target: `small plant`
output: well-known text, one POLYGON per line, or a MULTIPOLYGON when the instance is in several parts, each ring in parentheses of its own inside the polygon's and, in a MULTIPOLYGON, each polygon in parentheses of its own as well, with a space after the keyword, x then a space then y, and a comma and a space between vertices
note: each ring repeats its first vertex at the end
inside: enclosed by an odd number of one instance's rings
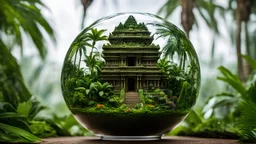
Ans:
POLYGON ((138 93, 139 95, 140 101, 141 103, 145 103, 145 98, 143 93, 143 89, 139 89, 138 93))

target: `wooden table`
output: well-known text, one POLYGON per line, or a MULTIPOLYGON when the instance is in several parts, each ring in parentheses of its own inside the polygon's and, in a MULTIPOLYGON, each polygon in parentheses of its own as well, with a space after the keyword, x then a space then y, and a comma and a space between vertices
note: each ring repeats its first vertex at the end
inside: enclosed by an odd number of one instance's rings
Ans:
POLYGON ((66 137, 48 138, 43 140, 45 141, 40 144, 136 144, 134 143, 139 144, 237 144, 239 143, 238 140, 222 139, 205 138, 187 137, 183 137, 171 136, 163 137, 162 140, 156 141, 105 141, 101 140, 97 137, 88 137, 84 136, 86 137, 66 137))

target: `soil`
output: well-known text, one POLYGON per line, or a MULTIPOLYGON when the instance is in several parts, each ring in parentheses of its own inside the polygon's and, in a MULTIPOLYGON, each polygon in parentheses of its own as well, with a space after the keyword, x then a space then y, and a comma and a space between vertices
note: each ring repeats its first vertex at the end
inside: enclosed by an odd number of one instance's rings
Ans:
POLYGON ((186 114, 182 113, 173 112, 163 113, 165 112, 135 113, 131 112, 125 113, 126 112, 120 113, 114 112, 110 113, 106 113, 102 112, 102 113, 97 112, 93 113, 93 112, 88 113, 84 112, 76 112, 74 115, 78 121, 82 124, 89 130, 94 134, 114 136, 160 136, 163 134, 167 133, 173 129, 185 118, 186 114))

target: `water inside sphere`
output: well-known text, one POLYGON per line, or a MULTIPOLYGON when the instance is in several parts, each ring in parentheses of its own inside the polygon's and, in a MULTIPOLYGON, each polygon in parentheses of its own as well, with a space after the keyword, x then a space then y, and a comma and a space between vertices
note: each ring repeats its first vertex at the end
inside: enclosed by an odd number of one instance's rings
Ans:
POLYGON ((187 115, 195 103, 198 95, 200 83, 200 68, 197 56, 192 44, 183 32, 173 24, 157 16, 146 13, 122 13, 100 19, 82 31, 75 39, 71 45, 66 55, 62 71, 61 82, 62 90, 65 101, 68 107, 78 121, 89 130, 103 139, 158 139, 164 134, 168 133, 178 125, 187 115))

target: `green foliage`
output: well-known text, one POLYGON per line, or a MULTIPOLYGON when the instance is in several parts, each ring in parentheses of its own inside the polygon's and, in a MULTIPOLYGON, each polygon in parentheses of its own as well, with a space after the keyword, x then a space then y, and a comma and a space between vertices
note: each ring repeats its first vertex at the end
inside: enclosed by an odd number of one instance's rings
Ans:
MULTIPOLYGON (((227 69, 223 67, 219 67, 219 69, 223 75, 222 77, 218 77, 218 79, 223 81, 233 88, 235 91, 235 93, 227 93, 225 92, 221 94, 217 95, 217 97, 221 97, 222 99, 218 98, 217 100, 216 97, 214 103, 210 104, 214 99, 215 98, 211 98, 207 107, 211 108, 216 110, 219 109, 217 114, 214 115, 217 116, 222 119, 226 121, 233 121, 233 124, 237 124, 238 125, 240 140, 250 142, 255 142, 256 138, 256 134, 255 132, 256 126, 254 122, 256 121, 256 100, 255 96, 256 88, 256 84, 254 80, 249 79, 247 83, 252 83, 251 85, 247 86, 241 82, 241 81, 238 77, 238 76, 232 73, 227 69), (220 113, 222 113, 222 117, 219 117, 220 113), (222 108, 224 107, 225 109, 222 108)), ((243 56, 245 60, 246 60, 251 64, 253 68, 256 61, 251 58, 247 56, 243 56)))
POLYGON ((41 139, 39 138, 27 131, 18 127, 17 127, 10 125, 2 123, 0 123, 0 130, 3 130, 1 131, 0 132, 1 136, 0 141, 5 142, 41 142, 41 139))
POLYGON ((30 99, 31 95, 30 93, 26 87, 23 81, 22 75, 21 75, 19 66, 14 58, 6 46, 0 41, 0 88, 0 94, 2 94, 2 100, 11 103, 16 108, 19 102, 24 102, 30 99))
MULTIPOLYGON (((46 123, 50 125, 56 132, 55 136, 74 136, 74 135, 78 136, 82 136, 86 134, 87 135, 93 135, 89 132, 76 121, 72 114, 71 114, 64 116, 57 116, 56 114, 52 114, 52 116, 51 117, 46 119, 41 119, 47 122, 46 123), (76 131, 73 130, 74 126, 76 129, 76 131)), ((43 134, 46 135, 48 134, 44 132, 43 134)), ((39 125, 39 127, 38 130, 40 127, 39 125)))
POLYGON ((16 142, 36 142, 40 140, 40 139, 33 135, 30 130, 28 124, 28 119, 32 119, 43 107, 39 106, 39 103, 34 101, 30 101, 31 95, 25 86, 23 79, 20 72, 19 66, 16 61, 14 57, 12 56, 10 52, 4 44, 0 42, 1 47, 0 50, 0 76, 1 74, 0 83, 1 87, 0 88, 1 101, 0 102, 0 111, 1 117, 0 121, 1 125, 1 131, 0 132, 3 136, 0 141, 7 141, 9 142, 16 138, 16 142))
POLYGON ((84 61, 87 67, 88 67, 89 73, 91 75, 95 76, 97 78, 99 77, 99 73, 101 70, 103 66, 104 62, 102 61, 101 61, 99 53, 97 54, 96 54, 88 56, 86 54, 85 59, 84 61))
MULTIPOLYGON (((71 131, 70 128, 75 125, 78 125, 76 121, 74 119, 72 115, 66 118, 67 117, 59 117, 55 116, 51 119, 36 117, 39 112, 46 107, 41 106, 38 101, 33 100, 29 100, 29 101, 22 103, 21 102, 16 110, 11 104, 10 104, 6 102, 0 102, 0 124, 5 124, 0 126, 0 130, 1 136, 3 135, 4 137, 0 137, 0 141, 17 142, 32 142, 35 140, 30 138, 35 137, 37 136, 41 138, 47 137, 60 136, 67 136, 71 135, 71 131), (5 131, 6 127, 5 125, 6 125, 10 126, 11 130, 10 131, 6 130, 5 131), (28 136, 23 138, 23 134, 19 134, 24 131, 28 136), (17 132, 13 133, 14 131, 12 130, 17 130, 17 132), (11 141, 15 139, 18 141, 11 141)), ((79 128, 82 131, 74 133, 76 135, 81 135, 82 132, 85 132, 81 125, 79 128)))
MULTIPOLYGON (((241 131, 241 138, 239 138, 243 141, 256 142, 256 123, 255 125, 256 117, 256 102, 251 100, 243 100, 239 105, 240 110, 241 108, 241 119, 239 121, 239 127, 241 131)), ((254 97, 256 96, 254 95, 253 95, 254 97)), ((254 88, 255 90, 255 85, 254 88)))
MULTIPOLYGON (((194 17, 190 19, 190 22, 185 22, 185 25, 188 25, 191 21, 193 26, 195 24, 198 28, 198 22, 199 18, 202 18, 203 20, 210 29, 213 30, 214 33, 212 47, 212 56, 214 56, 215 44, 216 35, 217 36, 220 34, 219 31, 215 14, 218 12, 223 16, 223 19, 225 19, 225 14, 224 14, 227 10, 223 7, 219 5, 215 2, 211 0, 196 0, 192 2, 192 4, 193 10, 197 11, 199 15, 195 15, 193 12, 192 15, 196 17, 194 17)), ((159 9, 158 14, 163 13, 164 13, 165 20, 166 19, 172 15, 175 10, 177 10, 177 8, 183 5, 186 5, 186 1, 175 1, 169 0, 159 9), (184 4, 181 3, 185 2, 184 3, 184 4)), ((183 19, 185 18, 180 18, 183 19)), ((184 28, 184 23, 183 26, 184 28)))
POLYGON ((143 89, 139 89, 138 93, 139 95, 140 101, 141 103, 145 103, 145 98, 143 93, 143 89))
POLYGON ((23 115, 29 120, 35 119, 36 115, 41 111, 45 109, 46 109, 46 107, 41 105, 40 102, 34 99, 32 99, 26 102, 20 103, 19 104, 17 108, 17 112, 22 115, 23 115))
POLYGON ((152 92, 148 93, 143 93, 143 91, 141 91, 142 93, 141 92, 143 99, 144 103, 141 104, 146 104, 143 106, 145 106, 152 109, 159 110, 169 109, 170 110, 172 109, 173 111, 176 107, 176 98, 171 96, 172 95, 167 96, 162 90, 158 89, 157 89, 152 92))
POLYGON ((57 136, 56 131, 50 124, 45 121, 36 121, 34 120, 30 122, 30 128, 32 132, 32 133, 41 138, 53 137, 57 136))
POLYGON ((14 108, 10 103, 6 102, 0 102, 0 134, 4 136, 2 137, 0 137, 0 141, 5 142, 13 142, 12 140, 16 139, 15 143, 16 142, 37 142, 41 141, 40 138, 39 138, 32 134, 30 129, 27 117, 24 115, 17 113, 17 109, 14 108))
MULTIPOLYGON (((97 81, 97 77, 92 78, 92 75, 88 74, 84 76, 82 75, 78 76, 80 77, 72 78, 71 76, 65 80, 65 87, 66 91, 65 98, 66 101, 69 106, 79 106, 83 107, 90 106, 94 106, 98 103, 102 103, 116 107, 122 104, 124 100, 124 97, 125 96, 121 97, 114 95, 113 86, 106 82, 101 83, 100 81, 97 81)), ((76 75, 77 74, 73 75, 76 76, 76 75)), ((78 72, 80 71, 75 71, 78 72)))
MULTIPOLYGON (((1 35, 0 38, 0 43, 5 43, 4 39, 6 39, 3 37, 7 36, 12 39, 13 44, 21 47, 21 54, 23 50, 23 40, 24 36, 23 31, 27 34, 26 36, 30 37, 35 45, 41 57, 41 58, 45 58, 46 53, 47 51, 45 43, 45 39, 42 33, 46 33, 51 39, 55 40, 54 34, 53 30, 49 24, 43 16, 41 12, 41 8, 45 8, 45 5, 40 1, 42 0, 32 0, 34 1, 26 0, 20 0, 16 1, 10 0, 2 0, 0 3, 0 20, 1 18, 0 31, 7 35, 1 35)), ((10 51, 14 47, 8 47, 10 51)), ((2 45, 1 48, 2 50, 2 45)))
POLYGON ((123 104, 125 97, 125 89, 124 88, 120 90, 120 98, 122 101, 123 104))
POLYGON ((195 79, 195 73, 198 73, 197 68, 194 67, 193 62, 189 67, 189 72, 187 73, 176 64, 166 58, 163 58, 158 60, 158 67, 162 69, 160 70, 165 73, 167 83, 165 87, 166 87, 165 94, 167 94, 171 100, 178 100, 174 102, 178 107, 179 108, 184 109, 188 109, 192 107, 195 104, 198 93, 196 89, 195 79))
POLYGON ((171 132, 170 135, 176 135, 201 137, 214 138, 228 138, 237 139, 238 137, 239 131, 236 127, 236 125, 233 121, 221 120, 217 118, 214 118, 204 119, 202 113, 198 113, 193 110, 192 110, 187 117, 183 123, 178 127, 171 132))
POLYGON ((218 80, 221 80, 227 83, 231 86, 243 96, 246 95, 246 90, 241 81, 237 75, 233 74, 227 69, 222 66, 218 68, 223 75, 225 77, 217 77, 218 80))
POLYGON ((107 36, 103 35, 102 34, 106 31, 104 30, 98 30, 95 28, 91 28, 90 31, 90 33, 86 33, 89 35, 87 35, 89 39, 91 39, 93 41, 92 46, 93 49, 94 47, 96 42, 100 41, 107 40, 107 36))
POLYGON ((179 95, 177 102, 178 106, 181 108, 185 108, 185 109, 189 107, 186 102, 188 100, 186 96, 188 95, 186 95, 187 91, 185 91, 189 88, 187 87, 190 87, 189 83, 186 81, 185 81, 182 86, 182 88, 179 95))
POLYGON ((31 99, 31 95, 24 83, 22 76, 20 72, 20 68, 15 59, 10 52, 17 46, 21 48, 20 51, 22 56, 23 50, 23 40, 25 35, 30 38, 35 45, 39 53, 41 58, 44 59, 46 55, 47 51, 45 43, 45 35, 43 37, 43 33, 45 34, 55 41, 53 30, 48 23, 41 13, 41 8, 45 8, 45 5, 39 0, 32 0, 34 1, 24 0, 13 1, 11 0, 4 0, 0 2, 0 17, 1 21, 0 26, 0 30, 1 34, 0 39, 0 116, 0 136, 1 134, 0 141, 3 142, 41 142, 40 138, 39 138, 32 134, 33 133, 30 128, 30 120, 33 120, 36 116, 44 107, 40 105, 38 101, 31 99), (7 45, 9 41, 12 41, 11 45, 7 45))
POLYGON ((129 16, 127 20, 126 20, 124 24, 120 23, 119 24, 116 28, 115 26, 115 30, 114 32, 122 31, 124 30, 128 30, 132 29, 133 31, 136 30, 143 30, 147 31, 148 30, 144 23, 140 23, 138 24, 136 20, 133 16, 129 16))

